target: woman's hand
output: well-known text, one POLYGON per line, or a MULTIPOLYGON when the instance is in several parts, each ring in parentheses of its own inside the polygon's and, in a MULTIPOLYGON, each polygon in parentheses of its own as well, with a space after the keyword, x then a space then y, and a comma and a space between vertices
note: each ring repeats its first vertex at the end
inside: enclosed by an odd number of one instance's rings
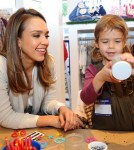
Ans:
POLYGON ((38 127, 51 126, 57 128, 61 128, 61 125, 59 116, 49 115, 45 115, 47 116, 39 116, 39 117, 36 124, 38 127))
POLYGON ((77 116, 77 115, 73 113, 70 109, 64 106, 61 106, 59 109, 59 118, 61 123, 61 127, 64 128, 64 132, 65 131, 78 128, 81 126, 83 126, 83 124, 77 116))
POLYGON ((50 119, 50 126, 52 126, 56 128, 61 128, 61 125, 59 116, 54 116, 52 115, 50 119))

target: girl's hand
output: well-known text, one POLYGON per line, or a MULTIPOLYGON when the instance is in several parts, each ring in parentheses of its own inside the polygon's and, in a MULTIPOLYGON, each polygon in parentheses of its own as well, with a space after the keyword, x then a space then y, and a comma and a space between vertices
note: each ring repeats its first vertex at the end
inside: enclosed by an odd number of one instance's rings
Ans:
POLYGON ((83 124, 79 119, 78 117, 77 119, 77 115, 73 113, 70 109, 64 106, 61 106, 59 109, 59 118, 61 123, 61 127, 65 128, 64 129, 64 131, 65 131, 78 128, 81 126, 83 126, 83 124))
POLYGON ((120 56, 121 60, 122 60, 126 61, 132 64, 133 66, 134 64, 134 56, 130 53, 124 53, 120 56))
POLYGON ((96 75, 93 80, 93 86, 96 93, 99 92, 99 91, 102 87, 105 82, 108 81, 106 82, 110 82, 117 83, 122 81, 116 79, 113 77, 111 67, 112 69, 112 62, 108 62, 96 75))
POLYGON ((116 83, 121 82, 121 81, 114 78, 112 74, 112 69, 111 71, 112 67, 112 62, 111 61, 109 62, 103 67, 99 73, 100 79, 100 81, 101 79, 104 84, 107 80, 107 82, 112 82, 116 83))
POLYGON ((124 53, 120 56, 121 60, 122 60, 126 61, 130 63, 132 67, 132 75, 134 75, 134 56, 130 53, 124 53))

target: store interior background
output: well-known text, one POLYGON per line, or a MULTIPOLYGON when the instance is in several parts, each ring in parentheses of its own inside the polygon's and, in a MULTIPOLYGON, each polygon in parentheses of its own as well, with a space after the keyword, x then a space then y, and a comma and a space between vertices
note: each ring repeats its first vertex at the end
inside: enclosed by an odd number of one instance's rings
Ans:
MULTIPOLYGON (((50 44, 48 49, 50 53, 54 56, 56 64, 57 76, 57 96, 58 100, 63 102, 67 102, 67 106, 74 110, 77 104, 78 100, 78 94, 82 86, 83 81, 83 77, 81 73, 80 60, 80 46, 81 42, 85 41, 88 45, 94 37, 93 33, 95 26, 96 23, 86 24, 77 24, 67 25, 66 22, 68 22, 68 15, 63 16, 62 10, 63 6, 67 4, 67 13, 70 14, 71 12, 76 6, 78 2, 83 1, 81 0, 48 0, 50 1, 44 0, 4 0, 0 0, 1 5, 0 6, 0 16, 6 15, 10 15, 9 16, 19 8, 23 7, 26 8, 32 8, 36 9, 42 13, 46 19, 50 34, 49 42, 50 44), (65 63, 64 60, 64 54, 63 41, 65 42, 67 50, 68 50, 68 58, 65 63), (88 39, 88 43, 87 43, 87 39, 88 39)), ((127 22, 127 23, 130 30, 129 35, 129 40, 131 40, 134 44, 134 22, 132 21, 127 22)), ((110 1, 106 0, 106 3, 110 1)), ((106 4, 107 8, 109 6, 106 4)))

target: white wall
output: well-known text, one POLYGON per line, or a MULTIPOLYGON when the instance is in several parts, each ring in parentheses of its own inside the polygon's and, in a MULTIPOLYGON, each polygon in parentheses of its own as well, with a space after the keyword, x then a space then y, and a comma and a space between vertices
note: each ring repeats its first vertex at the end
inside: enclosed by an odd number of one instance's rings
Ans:
POLYGON ((13 8, 14 11, 15 5, 15 0, 3 0, 5 1, 1 0, 0 1, 0 9, 11 8, 13 8))
POLYGON ((74 8, 75 8, 78 3, 82 1, 83 0, 68 0, 69 10, 68 11, 69 15, 74 8))
POLYGON ((47 21, 48 29, 49 27, 50 37, 49 39, 50 43, 49 50, 54 56, 56 61, 58 82, 57 83, 57 95, 60 101, 65 101, 65 82, 64 69, 63 44, 63 33, 62 16, 62 0, 43 0, 42 3, 43 6, 41 6, 45 8, 43 10, 42 8, 42 13, 43 13, 47 21))

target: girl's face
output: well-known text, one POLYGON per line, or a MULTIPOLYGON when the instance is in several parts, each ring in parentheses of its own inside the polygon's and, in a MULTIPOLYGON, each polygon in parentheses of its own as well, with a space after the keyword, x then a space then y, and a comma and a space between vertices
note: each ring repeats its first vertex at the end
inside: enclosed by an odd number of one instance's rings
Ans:
POLYGON ((108 29, 110 30, 105 30, 101 32, 100 31, 98 43, 96 43, 97 48, 99 48, 100 52, 103 57, 103 63, 106 63, 107 61, 111 61, 115 55, 120 54, 123 52, 123 49, 126 43, 124 43, 124 40, 122 32, 118 31, 120 30, 114 29, 112 30, 108 29))
POLYGON ((24 30, 22 34, 21 38, 18 38, 18 45, 21 49, 22 51, 21 56, 23 63, 32 63, 32 64, 37 61, 40 62, 44 60, 44 56, 47 50, 47 48, 49 44, 48 37, 49 37, 48 34, 49 32, 46 24, 44 20, 38 17, 33 17, 26 21, 26 23, 24 25, 24 30))

